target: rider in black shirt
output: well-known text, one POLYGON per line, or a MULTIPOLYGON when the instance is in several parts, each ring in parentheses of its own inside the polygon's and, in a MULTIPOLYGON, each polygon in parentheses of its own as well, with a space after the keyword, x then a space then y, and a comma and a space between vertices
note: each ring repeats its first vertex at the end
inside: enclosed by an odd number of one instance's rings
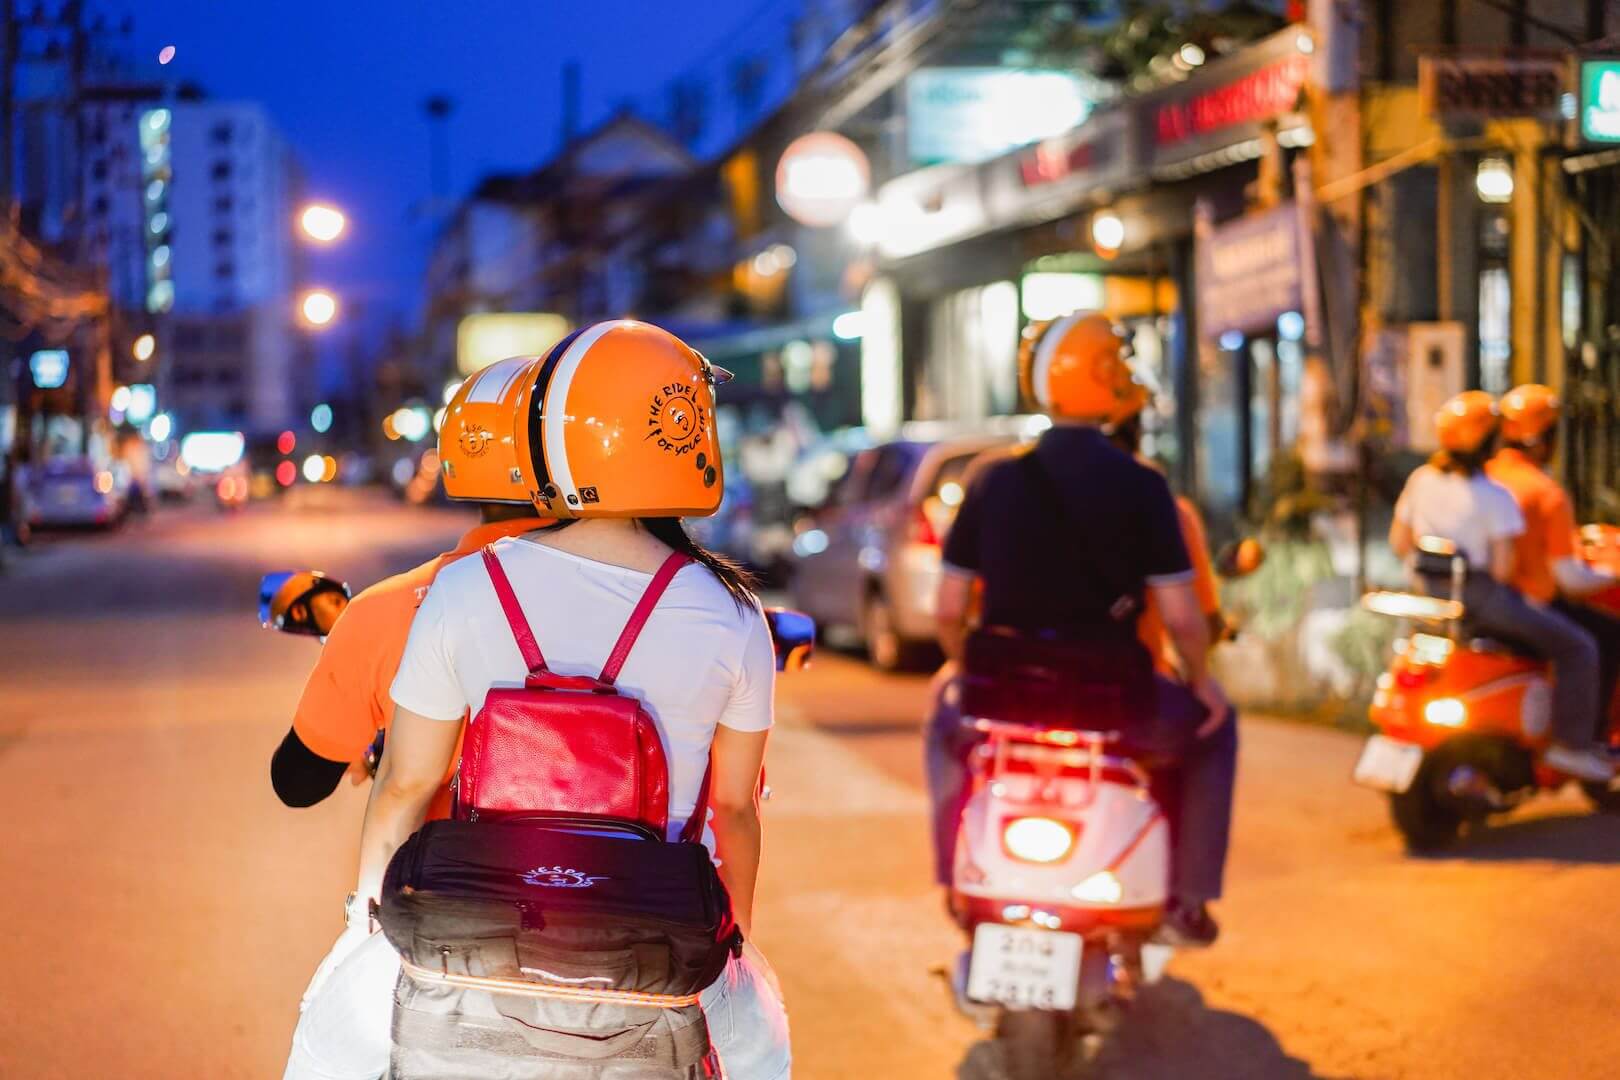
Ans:
MULTIPOLYGON (((976 468, 944 549, 946 571, 937 603, 941 642, 953 660, 962 656, 975 580, 982 586, 977 625, 1042 639, 1079 642, 1121 658, 1120 669, 1142 672, 1145 705, 1126 721, 1124 735, 1135 750, 1175 764, 1162 778, 1173 783, 1172 828, 1175 844, 1165 935, 1176 944, 1208 944, 1218 931, 1206 905, 1220 895, 1228 840, 1236 754, 1236 725, 1230 706, 1206 666, 1210 642, 1172 495, 1162 475, 1111 444, 1104 428, 1139 411, 1146 391, 1132 376, 1122 342, 1104 316, 1078 314, 1030 328, 1019 359, 1025 390, 1055 421, 1032 450, 985 460, 976 468), (1186 674, 1186 684, 1150 675, 1151 662, 1136 636, 1136 620, 1149 589, 1186 674)), ((936 803, 937 870, 946 884, 965 782, 965 757, 954 709, 941 703, 929 732, 930 786, 936 803)))

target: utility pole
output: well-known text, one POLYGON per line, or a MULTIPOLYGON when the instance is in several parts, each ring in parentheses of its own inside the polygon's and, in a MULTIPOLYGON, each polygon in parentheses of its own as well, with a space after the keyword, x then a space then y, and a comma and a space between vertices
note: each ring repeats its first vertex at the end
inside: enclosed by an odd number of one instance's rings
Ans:
POLYGON ((436 204, 448 198, 450 185, 449 165, 448 120, 454 109, 454 100, 445 94, 436 94, 424 99, 422 108, 430 123, 431 149, 431 179, 433 199, 436 204))

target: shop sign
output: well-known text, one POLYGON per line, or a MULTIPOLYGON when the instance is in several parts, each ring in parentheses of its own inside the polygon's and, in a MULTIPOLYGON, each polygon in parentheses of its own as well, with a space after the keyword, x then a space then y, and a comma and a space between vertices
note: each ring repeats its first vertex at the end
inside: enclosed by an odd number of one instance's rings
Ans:
POLYGON ((1565 64, 1559 57, 1445 56, 1425 56, 1420 59, 1420 88, 1428 114, 1441 119, 1529 117, 1553 121, 1559 120, 1561 100, 1565 90, 1565 64))
POLYGON ((829 227, 843 222, 852 210, 866 198, 870 184, 870 169, 866 156, 854 142, 836 132, 822 131, 800 136, 788 146, 778 164, 775 177, 777 201, 783 210, 798 223, 814 227, 829 227))
POLYGON ((1580 72, 1580 95, 1579 118, 1581 134, 1585 140, 1593 142, 1620 142, 1620 59, 1608 58, 1582 61, 1580 72))
POLYGON ((1156 147, 1168 147, 1241 125, 1268 120, 1294 111, 1310 70, 1310 57, 1296 50, 1282 58, 1224 84, 1182 99, 1163 102, 1155 108, 1153 134, 1156 147))
POLYGON ((1209 340, 1229 332, 1248 334, 1269 332, 1283 313, 1303 310, 1304 300, 1299 215, 1295 204, 1289 203, 1218 226, 1198 242, 1196 283, 1201 336, 1209 340))
POLYGON ((1088 193, 1097 189, 1122 187, 1129 179, 1133 164, 1128 148, 1127 115, 1122 109, 1097 113, 1083 126, 987 164, 984 201, 997 227, 1017 223, 1046 220, 1069 211, 1088 193))
POLYGON ((1019 182, 1025 188, 1038 188, 1066 180, 1081 178, 1108 169, 1119 155, 1120 146, 1110 130, 1081 131, 1048 139, 1019 153, 1016 158, 1019 182))
POLYGON ((900 258, 945 246, 985 231, 991 227, 982 197, 977 170, 970 166, 943 165, 917 171, 894 179, 880 189, 876 203, 880 221, 878 248, 885 257, 900 258))

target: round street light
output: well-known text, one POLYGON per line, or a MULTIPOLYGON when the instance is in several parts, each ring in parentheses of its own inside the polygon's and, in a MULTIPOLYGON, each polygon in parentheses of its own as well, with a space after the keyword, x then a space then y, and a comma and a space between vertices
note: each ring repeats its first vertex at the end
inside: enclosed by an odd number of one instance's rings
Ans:
POLYGON ((136 361, 143 362, 150 360, 155 353, 156 343, 154 335, 150 333, 143 333, 134 340, 131 350, 132 356, 136 361))
POLYGON ((300 213, 300 227, 307 238, 321 244, 329 244, 338 239, 346 228, 346 217, 339 209, 326 204, 315 203, 308 206, 300 213))
POLYGON ((304 319, 308 325, 318 328, 328 326, 336 316, 338 308, 336 296, 324 289, 312 289, 304 294, 300 303, 300 310, 304 319))

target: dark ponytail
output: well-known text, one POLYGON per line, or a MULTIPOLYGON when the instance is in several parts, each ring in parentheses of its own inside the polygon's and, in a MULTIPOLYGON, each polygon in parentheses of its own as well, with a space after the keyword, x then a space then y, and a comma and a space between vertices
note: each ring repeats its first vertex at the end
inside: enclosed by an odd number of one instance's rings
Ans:
POLYGON ((1496 447, 1496 439, 1493 435, 1471 452, 1440 450, 1430 458, 1429 464, 1443 472, 1455 473, 1471 477, 1484 471, 1485 465, 1494 454, 1496 447))
POLYGON ((711 572, 741 608, 750 608, 758 603, 755 591, 757 584, 752 574, 734 561, 703 548, 688 533, 682 519, 676 517, 638 518, 639 523, 654 537, 672 549, 688 556, 711 572))

